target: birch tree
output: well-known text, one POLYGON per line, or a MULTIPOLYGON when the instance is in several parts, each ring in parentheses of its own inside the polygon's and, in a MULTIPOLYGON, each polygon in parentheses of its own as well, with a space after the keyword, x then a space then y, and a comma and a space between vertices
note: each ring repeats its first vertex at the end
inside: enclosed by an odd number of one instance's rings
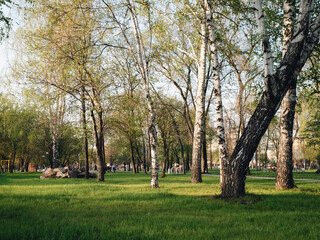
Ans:
POLYGON ((201 146, 202 142, 203 132, 205 117, 204 113, 205 109, 205 90, 206 68, 207 42, 207 36, 206 32, 207 26, 205 6, 202 6, 200 17, 200 35, 201 39, 200 50, 200 55, 198 63, 198 72, 197 89, 195 103, 196 103, 195 110, 195 117, 194 126, 193 141, 192 162, 191 183, 198 183, 202 182, 201 169, 201 146))
POLYGON ((222 184, 225 176, 224 171, 227 165, 227 157, 225 139, 225 133, 223 113, 223 106, 221 92, 221 85, 220 80, 219 65, 217 49, 216 43, 215 28, 213 22, 213 6, 211 0, 205 0, 206 14, 209 33, 209 39, 210 49, 214 79, 215 106, 216 114, 217 133, 219 149, 220 174, 220 184, 222 184))
POLYGON ((266 60, 265 65, 265 69, 269 69, 265 78, 265 90, 254 113, 250 119, 230 158, 226 171, 228 175, 222 186, 222 197, 238 197, 245 194, 245 187, 246 171, 260 140, 267 129, 270 122, 278 109, 283 98, 293 82, 295 81, 309 56, 319 42, 320 26, 320 14, 316 12, 316 16, 313 22, 311 22, 311 17, 314 12, 314 5, 312 0, 301 0, 299 14, 293 36, 289 45, 287 51, 282 60, 280 65, 275 73, 270 74, 272 65, 268 63, 273 58, 267 57, 269 53, 268 49, 268 41, 263 41, 263 50, 266 60))
MULTIPOLYGON (((148 51, 152 51, 152 31, 149 31, 150 37, 150 41, 147 47, 144 42, 142 33, 140 28, 139 19, 136 9, 136 5, 135 1, 126 0, 126 7, 129 13, 132 30, 133 43, 130 41, 128 33, 126 31, 126 26, 124 27, 120 22, 119 18, 115 14, 111 6, 105 1, 103 1, 111 13, 115 21, 120 29, 122 34, 125 39, 130 54, 134 61, 137 65, 139 74, 141 78, 144 91, 145 99, 147 103, 148 113, 148 132, 150 141, 151 149, 151 187, 155 188, 159 187, 158 180, 158 170, 157 143, 157 134, 155 118, 155 114, 154 105, 150 90, 150 63, 147 57, 146 52, 146 48, 148 48, 148 51)), ((146 1, 141 3, 146 10, 150 29, 152 28, 150 12, 150 1, 146 1)))
MULTIPOLYGON (((277 164, 276 185, 276 189, 289 189, 295 187, 295 185, 292 173, 293 163, 293 146, 293 129, 295 112, 296 98, 296 78, 290 87, 283 100, 281 105, 280 128, 279 152, 277 164)), ((295 13, 295 0, 284 0, 283 6, 284 10, 283 35, 283 45, 282 56, 284 56, 290 43, 291 38, 293 33, 293 28, 295 13)))

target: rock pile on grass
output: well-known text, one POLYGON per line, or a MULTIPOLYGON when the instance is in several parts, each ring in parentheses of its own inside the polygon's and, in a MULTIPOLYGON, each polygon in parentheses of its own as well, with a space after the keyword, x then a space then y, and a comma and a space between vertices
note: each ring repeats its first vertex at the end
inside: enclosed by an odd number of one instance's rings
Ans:
MULTIPOLYGON (((41 179, 46 178, 84 178, 85 176, 85 172, 72 169, 69 168, 69 167, 66 167, 62 168, 53 168, 55 169, 50 168, 46 169, 40 177, 41 179)), ((89 173, 89 178, 96 178, 96 174, 92 173, 89 173)))

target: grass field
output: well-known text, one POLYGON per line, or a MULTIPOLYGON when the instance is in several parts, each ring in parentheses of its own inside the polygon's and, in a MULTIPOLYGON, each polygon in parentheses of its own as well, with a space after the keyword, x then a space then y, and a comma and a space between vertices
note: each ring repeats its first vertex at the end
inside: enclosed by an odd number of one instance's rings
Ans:
MULTIPOLYGON (((202 184, 190 184, 190 175, 170 175, 159 180, 160 189, 150 189, 150 176, 121 172, 106 174, 106 181, 100 184, 94 179, 87 180, 81 179, 39 179, 40 173, 24 173, 0 174, 0 239, 90 239, 202 239, 320 239, 320 182, 307 182, 297 181, 297 189, 286 191, 274 191, 274 180, 258 179, 247 179, 246 189, 248 193, 245 197, 235 200, 223 200, 213 197, 219 193, 219 177, 204 176, 202 184)), ((311 173, 304 173, 307 179, 315 176, 311 173)))
MULTIPOLYGON (((320 174, 313 174, 317 171, 315 170, 306 170, 305 172, 301 172, 300 170, 298 171, 293 171, 293 177, 296 179, 309 179, 320 180, 320 174)), ((262 170, 259 170, 257 171, 253 169, 251 169, 250 172, 251 172, 250 176, 265 177, 275 177, 277 173, 270 170, 268 171, 270 172, 266 172, 262 170)), ((218 169, 209 169, 209 173, 218 175, 220 170, 218 169)))

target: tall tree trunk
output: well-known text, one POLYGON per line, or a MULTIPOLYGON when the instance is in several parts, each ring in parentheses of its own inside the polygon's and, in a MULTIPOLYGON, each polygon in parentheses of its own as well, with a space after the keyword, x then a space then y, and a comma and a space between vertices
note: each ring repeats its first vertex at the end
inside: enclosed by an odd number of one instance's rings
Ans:
POLYGON ((95 138, 96 152, 96 162, 98 174, 97 181, 104 181, 105 167, 104 157, 103 150, 104 152, 103 139, 103 126, 102 115, 102 111, 99 110, 97 113, 98 118, 96 122, 96 120, 93 110, 91 110, 91 114, 93 125, 95 138))
POLYGON ((244 132, 237 144, 230 159, 228 166, 228 176, 222 187, 222 197, 237 197, 245 194, 245 188, 246 170, 259 143, 267 128, 276 112, 279 108, 282 100, 288 90, 292 84, 297 78, 306 61, 319 41, 320 29, 320 14, 318 14, 313 24, 310 27, 310 21, 313 10, 313 1, 309 0, 302 0, 300 4, 300 14, 296 26, 296 30, 288 49, 276 73, 267 77, 265 82, 266 88, 254 113, 250 119, 244 132))
MULTIPOLYGON (((281 105, 280 128, 279 151, 277 163, 276 185, 275 186, 276 189, 289 189, 295 187, 292 170, 293 168, 292 150, 293 138, 293 130, 295 110, 296 100, 296 82, 293 82, 285 96, 283 100, 281 105)), ((290 43, 291 38, 293 33, 293 24, 295 12, 295 0, 284 0, 284 19, 283 42, 283 56, 284 56, 290 43)))
MULTIPOLYGON (((226 147, 225 132, 223 112, 223 106, 221 92, 221 84, 219 72, 219 64, 216 43, 215 29, 213 23, 213 17, 212 0, 206 0, 205 4, 206 8, 206 13, 208 25, 210 45, 210 49, 213 69, 214 79, 214 87, 216 110, 217 133, 219 150, 220 174, 220 185, 222 185, 224 180, 225 174, 224 170, 227 165, 227 154, 226 147)), ((212 161, 211 164, 212 167, 212 161)))
POLYGON ((201 168, 201 147, 203 130, 205 118, 204 119, 205 97, 205 88, 206 66, 207 39, 206 34, 206 16, 204 13, 201 19, 201 33, 200 31, 201 38, 201 42, 200 57, 198 65, 199 65, 198 70, 197 90, 196 97, 196 113, 194 125, 193 146, 192 161, 191 183, 202 183, 201 168))
POLYGON ((88 151, 88 147, 87 128, 86 111, 85 94, 85 90, 83 86, 82 88, 82 93, 81 91, 82 96, 81 100, 82 108, 82 121, 83 139, 83 149, 85 164, 85 179, 89 179, 89 159, 88 155, 89 155, 88 151))
POLYGON ((158 180, 158 170, 157 145, 157 135, 155 119, 155 114, 153 102, 149 89, 149 81, 150 83, 149 74, 149 69, 145 53, 144 45, 142 39, 137 16, 135 9, 134 3, 129 0, 127 0, 127 4, 133 26, 135 40, 136 46, 136 55, 132 52, 133 57, 138 65, 139 72, 141 76, 144 90, 145 97, 147 101, 148 111, 148 130, 150 138, 151 152, 151 187, 155 188, 159 187, 158 180))

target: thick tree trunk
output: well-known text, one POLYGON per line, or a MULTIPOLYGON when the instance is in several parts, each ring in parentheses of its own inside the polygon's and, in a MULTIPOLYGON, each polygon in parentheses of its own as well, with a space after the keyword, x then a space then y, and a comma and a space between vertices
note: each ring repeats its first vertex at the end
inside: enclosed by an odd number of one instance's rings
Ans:
POLYGON ((206 16, 205 13, 201 20, 201 44, 199 65, 198 72, 197 90, 196 97, 196 113, 194 125, 193 145, 192 162, 191 183, 198 183, 202 182, 201 169, 201 147, 203 130, 205 118, 204 119, 205 96, 205 88, 206 66, 207 39, 206 36, 206 16))
POLYGON ((104 181, 105 168, 104 155, 103 150, 104 152, 103 139, 103 128, 102 111, 98 111, 97 115, 98 117, 98 123, 96 120, 93 110, 91 110, 91 114, 93 125, 95 138, 96 152, 96 162, 98 174, 97 181, 104 181))
MULTIPOLYGON (((219 73, 219 65, 217 49, 216 44, 215 29, 213 23, 213 17, 212 0, 206 0, 205 3, 209 34, 210 46, 211 56, 213 69, 214 79, 214 87, 216 110, 217 133, 219 150, 220 174, 220 185, 222 185, 224 180, 225 174, 224 170, 227 165, 227 156, 225 136, 225 132, 223 112, 223 106, 221 92, 221 83, 219 73)), ((212 157, 211 159, 211 168, 212 166, 212 157)))
POLYGON ((296 90, 295 83, 289 90, 286 95, 282 103, 281 107, 280 130, 280 142, 279 140, 280 147, 278 159, 277 164, 276 185, 276 189, 289 189, 295 187, 292 170, 293 170, 292 147, 293 119, 294 121, 295 110, 294 112, 296 101, 295 102, 296 90))
MULTIPOLYGON (((293 137, 293 130, 295 110, 296 100, 296 83, 294 82, 290 87, 284 98, 282 102, 281 108, 280 127, 280 135, 278 157, 277 165, 276 184, 275 189, 289 189, 295 187, 292 171, 293 167, 292 151, 293 137)), ((284 0, 284 20, 283 43, 283 56, 284 56, 290 43, 291 37, 293 33, 293 24, 295 12, 295 0, 284 0)))
POLYGON ((237 144, 230 159, 230 164, 228 164, 228 177, 224 183, 222 189, 221 197, 237 197, 245 194, 245 173, 251 159, 260 141, 273 117, 280 106, 282 100, 289 88, 298 76, 307 59, 319 41, 320 27, 320 17, 319 13, 311 28, 310 25, 310 20, 313 9, 313 1, 302 0, 300 6, 300 15, 297 24, 297 28, 286 53, 276 73, 272 76, 268 76, 265 82, 267 86, 253 115, 250 119, 244 132, 237 144))

